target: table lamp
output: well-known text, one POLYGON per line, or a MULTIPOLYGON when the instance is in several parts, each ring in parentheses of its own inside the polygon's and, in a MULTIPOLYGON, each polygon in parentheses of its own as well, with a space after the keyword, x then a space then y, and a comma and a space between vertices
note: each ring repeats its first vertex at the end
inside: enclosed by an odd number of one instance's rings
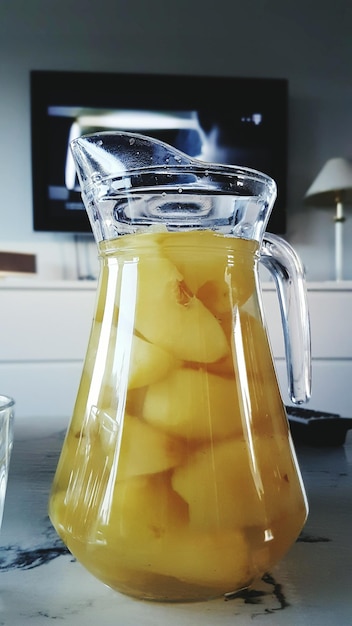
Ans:
POLYGON ((335 225, 335 274, 336 280, 343 280, 343 224, 345 220, 344 214, 343 203, 352 202, 352 162, 344 158, 333 158, 327 161, 305 194, 305 204, 313 206, 336 206, 336 211, 334 219, 335 225))

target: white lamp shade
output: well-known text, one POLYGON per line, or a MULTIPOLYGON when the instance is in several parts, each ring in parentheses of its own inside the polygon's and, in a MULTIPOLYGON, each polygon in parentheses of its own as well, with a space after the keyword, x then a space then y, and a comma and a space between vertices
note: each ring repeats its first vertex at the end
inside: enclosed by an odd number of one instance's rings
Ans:
POLYGON ((338 199, 343 202, 348 203, 352 202, 352 162, 344 158, 334 158, 327 161, 309 188, 305 195, 305 203, 312 206, 331 206, 335 204, 338 199))

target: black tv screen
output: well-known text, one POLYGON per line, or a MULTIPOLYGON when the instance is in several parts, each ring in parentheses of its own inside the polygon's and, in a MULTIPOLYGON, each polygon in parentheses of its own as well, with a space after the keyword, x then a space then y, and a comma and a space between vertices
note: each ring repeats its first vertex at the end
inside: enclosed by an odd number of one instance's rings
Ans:
POLYGON ((284 79, 105 73, 46 71, 30 71, 33 211, 33 226, 36 231, 84 233, 92 231, 83 205, 69 145, 72 139, 83 134, 107 130, 121 130, 140 133, 165 141, 191 156, 205 161, 245 166, 259 170, 271 176, 277 183, 278 195, 267 229, 278 234, 284 234, 286 229, 288 108, 288 81, 284 79))

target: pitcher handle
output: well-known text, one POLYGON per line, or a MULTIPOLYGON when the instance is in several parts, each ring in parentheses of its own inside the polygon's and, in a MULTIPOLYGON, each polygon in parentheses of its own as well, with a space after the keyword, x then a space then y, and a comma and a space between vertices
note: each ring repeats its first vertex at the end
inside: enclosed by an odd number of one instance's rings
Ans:
POLYGON ((308 401, 311 394, 311 340, 309 312, 304 270, 300 260, 290 244, 280 237, 269 233, 265 233, 261 250, 260 260, 273 276, 277 290, 283 327, 286 357, 289 395, 293 403, 300 404, 308 401))

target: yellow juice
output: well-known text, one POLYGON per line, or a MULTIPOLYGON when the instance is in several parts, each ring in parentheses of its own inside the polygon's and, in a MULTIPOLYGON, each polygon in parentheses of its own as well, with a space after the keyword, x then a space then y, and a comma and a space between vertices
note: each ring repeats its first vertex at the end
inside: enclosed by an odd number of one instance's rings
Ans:
POLYGON ((96 310, 77 400, 56 473, 50 498, 49 513, 55 528, 73 554, 92 573, 114 589, 141 598, 168 601, 206 600, 247 586, 282 557, 299 535, 308 512, 259 304, 255 276, 257 242, 222 236, 209 231, 183 232, 158 232, 129 236, 101 244, 101 271, 96 310))

